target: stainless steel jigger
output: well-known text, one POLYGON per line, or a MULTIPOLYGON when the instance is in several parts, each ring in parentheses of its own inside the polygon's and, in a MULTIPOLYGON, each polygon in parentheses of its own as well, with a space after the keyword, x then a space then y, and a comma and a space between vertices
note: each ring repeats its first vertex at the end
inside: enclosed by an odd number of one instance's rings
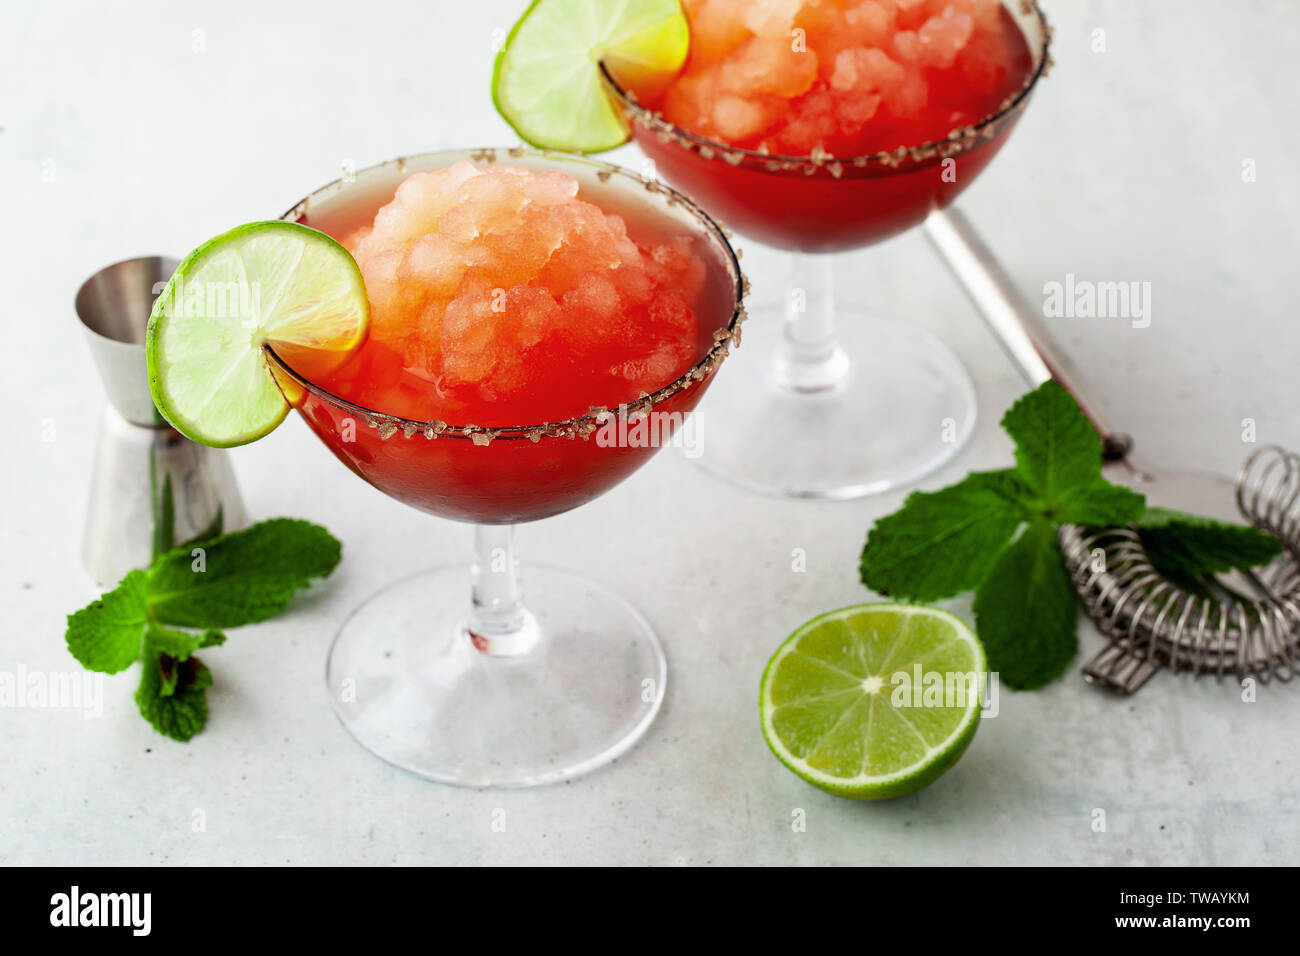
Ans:
POLYGON ((195 444, 172 428, 155 409, 148 384, 144 343, 148 319, 155 299, 179 263, 164 257, 141 257, 110 265, 86 280, 74 303, 108 396, 96 450, 83 545, 83 563, 101 585, 116 584, 130 569, 147 566, 155 554, 204 533, 241 527, 247 519, 228 458, 221 450, 195 444))

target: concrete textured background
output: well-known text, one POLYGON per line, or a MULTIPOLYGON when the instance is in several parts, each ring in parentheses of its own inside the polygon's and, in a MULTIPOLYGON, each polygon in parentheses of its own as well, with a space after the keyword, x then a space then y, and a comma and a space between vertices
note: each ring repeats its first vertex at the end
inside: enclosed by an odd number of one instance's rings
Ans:
MULTIPOLYGON (((324 650, 347 611, 391 577, 467 555, 469 529, 415 513, 360 484, 292 418, 272 439, 233 452, 253 516, 296 514, 324 523, 345 541, 346 559, 333 581, 282 619, 237 632, 207 658, 217 677, 208 729, 186 747, 160 738, 134 712, 132 676, 107 678, 101 719, 68 710, 0 709, 0 863, 1285 863, 1300 857, 1300 770, 1294 758, 1297 688, 1270 685, 1249 705, 1232 685, 1161 676, 1128 701, 1100 694, 1073 672, 1041 693, 1007 694, 958 767, 928 791, 885 805, 859 805, 816 792, 783 769, 763 745, 754 704, 761 667, 784 635, 814 613, 867 598, 856 578, 857 555, 871 521, 899 505, 901 493, 844 504, 791 503, 738 494, 667 452, 599 502, 520 532, 523 556, 584 569, 637 603, 660 631, 671 658, 667 705, 646 739, 615 765, 569 784, 525 792, 473 792, 431 785, 386 766, 357 747, 331 716, 321 679, 324 650), (790 573, 794 547, 807 549, 808 573, 790 573), (806 810, 807 832, 791 832, 793 810, 806 810), (1095 808, 1106 810, 1107 832, 1091 829, 1095 808), (207 831, 192 832, 194 810, 205 811, 207 831), (505 833, 491 828, 495 809, 505 809, 505 833)), ((0 670, 69 670, 62 617, 96 594, 77 557, 102 392, 70 307, 79 281, 106 263, 134 254, 183 251, 238 222, 275 215, 351 161, 357 168, 407 152, 514 142, 487 97, 494 32, 509 28, 522 0, 362 9, 332 0, 301 7, 258 2, 80 5, 5 1, 0 44, 0 259, 8 308, 0 499, 6 503, 0 559, 0 670)), ((1292 98, 1300 82, 1300 15, 1291 3, 1047 1, 1057 63, 1007 148, 962 202, 1028 295, 1065 276, 1152 283, 1152 324, 1060 319, 1052 326, 1095 392, 1135 435, 1147 460, 1231 474, 1246 453, 1241 421, 1254 419, 1260 440, 1300 448, 1300 391, 1296 387, 1294 233, 1300 199, 1291 165, 1300 150, 1292 98), (1243 161, 1254 160, 1256 181, 1243 182, 1243 161)), ((984 410, 969 448, 925 487, 1008 461, 1009 445, 995 422, 1023 386, 918 233, 840 259, 841 295, 932 328, 966 359, 984 410)), ((780 275, 777 256, 742 241, 754 276, 780 275)), ((1095 630, 1081 624, 1084 654, 1101 645, 1095 630)), ((634 165, 630 146, 611 158, 634 165)))

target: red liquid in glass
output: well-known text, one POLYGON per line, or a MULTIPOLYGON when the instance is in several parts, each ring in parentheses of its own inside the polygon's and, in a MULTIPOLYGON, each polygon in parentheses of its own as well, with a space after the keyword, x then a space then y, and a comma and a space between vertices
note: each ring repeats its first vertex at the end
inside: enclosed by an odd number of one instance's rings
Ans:
MULTIPOLYGON (((595 498, 631 474, 662 446, 701 398, 712 376, 693 382, 653 406, 651 427, 624 426, 622 443, 611 444, 604 439, 616 437, 613 424, 588 435, 570 437, 506 433, 482 443, 461 435, 443 434, 429 439, 424 429, 379 421, 378 429, 368 423, 367 409, 385 416, 405 416, 420 408, 419 399, 399 392, 410 384, 398 375, 386 402, 383 390, 362 392, 369 398, 365 407, 357 407, 328 393, 329 374, 311 376, 305 356, 284 356, 288 365, 318 387, 308 389, 271 363, 286 397, 335 456, 367 483, 414 508, 456 520, 497 525, 535 520, 564 512, 595 498)), ((720 247, 701 233, 692 239, 693 251, 706 268, 706 279, 694 305, 697 322, 696 361, 703 360, 715 344, 714 332, 727 327, 735 310, 737 281, 720 247)), ((296 219, 341 240, 372 220, 378 208, 391 198, 399 176, 385 189, 359 189, 316 204, 296 219)), ((586 182, 581 196, 626 219, 629 234, 640 242, 687 234, 679 219, 671 221, 651 205, 655 200, 589 196, 586 182)), ((398 358, 382 347, 361 356, 375 365, 368 374, 387 374, 378 365, 398 358)), ((484 422, 456 421, 451 425, 478 425, 484 422)), ((572 369, 573 378, 581 381, 582 369, 572 369)), ((538 420, 514 423, 533 426, 544 424, 538 420)))
MULTIPOLYGON (((743 234, 773 246, 808 252, 832 252, 878 242, 919 224, 933 210, 948 205, 976 178, 1005 142, 1027 99, 1027 93, 1012 110, 982 128, 974 144, 945 158, 940 152, 926 157, 905 156, 895 168, 873 160, 862 166, 847 158, 814 166, 804 161, 792 169, 779 169, 779 159, 754 155, 729 158, 725 144, 690 145, 642 121, 633 121, 633 137, 667 182, 698 201, 725 224, 743 234)), ((960 69, 929 74, 930 106, 912 121, 874 120, 868 123, 870 152, 922 145, 948 127, 944 121, 964 99, 960 69)), ((990 115, 1023 88, 1036 66, 1026 38, 1006 8, 1000 10, 999 27, 1007 56, 997 89, 986 97, 987 110, 973 112, 966 101, 964 116, 990 115)))

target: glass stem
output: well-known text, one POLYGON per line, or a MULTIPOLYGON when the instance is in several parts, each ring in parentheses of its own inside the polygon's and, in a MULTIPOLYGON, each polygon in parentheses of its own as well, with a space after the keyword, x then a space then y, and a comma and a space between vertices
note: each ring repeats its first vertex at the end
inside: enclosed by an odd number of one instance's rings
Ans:
POLYGON ((535 645, 540 635, 536 621, 524 606, 523 589, 514 552, 514 525, 475 525, 475 553, 472 568, 472 610, 466 630, 476 650, 491 656, 514 656, 525 653, 535 645))
POLYGON ((831 256, 794 253, 791 257, 791 277, 785 303, 784 336, 776 359, 775 378, 779 387, 794 392, 811 394, 831 391, 841 386, 849 373, 849 359, 839 345, 835 317, 833 264, 831 256))

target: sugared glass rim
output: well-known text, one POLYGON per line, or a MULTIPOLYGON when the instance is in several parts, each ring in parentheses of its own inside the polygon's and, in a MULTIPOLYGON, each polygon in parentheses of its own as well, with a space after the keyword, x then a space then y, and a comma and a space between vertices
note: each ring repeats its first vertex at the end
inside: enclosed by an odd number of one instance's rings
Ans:
POLYGON ((455 425, 439 420, 415 420, 371 409, 335 394, 296 372, 269 344, 262 346, 267 357, 299 387, 331 405, 346 409, 378 430, 382 439, 401 431, 408 438, 420 433, 429 439, 441 437, 469 439, 481 446, 496 440, 529 440, 535 443, 544 438, 586 438, 612 418, 639 418, 672 396, 711 376, 740 341, 740 328, 746 316, 743 301, 749 287, 726 231, 694 202, 658 180, 647 179, 624 168, 576 154, 519 147, 492 147, 436 151, 401 157, 371 166, 322 186, 287 210, 280 218, 294 222, 307 212, 312 198, 331 188, 341 188, 367 173, 389 167, 402 171, 413 161, 448 159, 447 166, 458 157, 480 164, 493 164, 503 155, 510 159, 528 156, 544 160, 592 166, 603 183, 616 174, 640 185, 648 192, 661 194, 669 206, 680 205, 696 218, 726 254, 724 263, 735 276, 733 311, 725 327, 714 331, 714 343, 704 357, 677 379, 655 391, 611 409, 593 406, 587 413, 564 420, 533 425, 503 426, 455 425))
MULTIPOLYGON (((877 171, 883 167, 893 173, 908 159, 914 165, 958 155, 994 138, 1002 121, 1014 112, 1023 110, 1030 92, 1051 66, 1050 51, 1051 29, 1037 0, 1019 0, 1023 16, 1036 15, 1041 39, 1036 65, 1018 92, 1006 99, 998 110, 975 124, 953 129, 947 138, 856 157, 840 157, 829 154, 798 156, 758 152, 713 140, 668 122, 659 114, 638 103, 634 94, 624 90, 613 77, 603 61, 598 65, 605 83, 630 123, 639 123, 661 137, 675 141, 684 148, 698 151, 705 160, 719 157, 733 166, 758 165, 767 173, 797 173, 807 176, 824 170, 836 179, 862 169, 877 171)), ((1003 0, 1005 6, 1017 0, 1003 0)))

